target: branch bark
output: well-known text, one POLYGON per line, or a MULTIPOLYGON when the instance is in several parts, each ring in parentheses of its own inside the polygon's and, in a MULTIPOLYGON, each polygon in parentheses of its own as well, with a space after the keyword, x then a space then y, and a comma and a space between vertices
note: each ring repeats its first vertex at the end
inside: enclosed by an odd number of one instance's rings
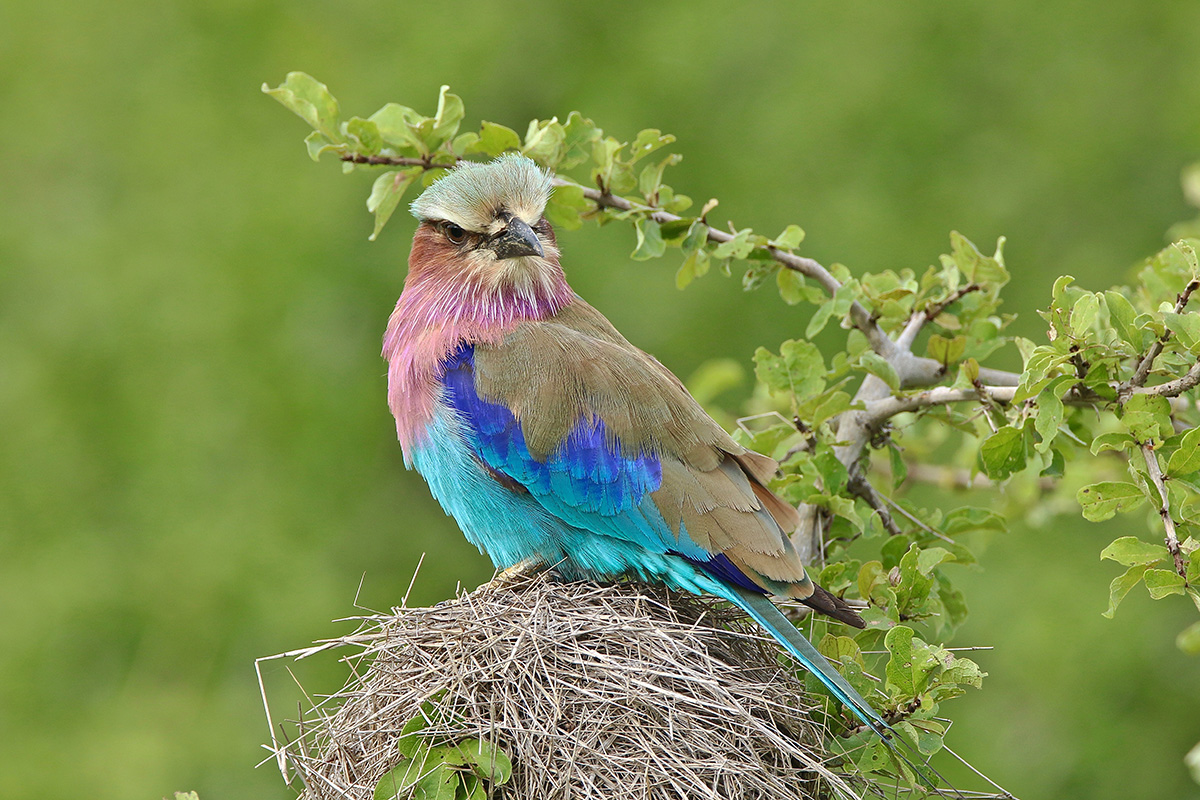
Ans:
POLYGON ((1138 394, 1155 395, 1167 397, 1175 397, 1195 387, 1200 384, 1200 362, 1196 362, 1182 377, 1164 383, 1149 387, 1140 387, 1132 389, 1131 394, 1138 394))
POLYGON ((1143 454, 1150 479, 1155 487, 1160 499, 1158 511, 1165 528, 1165 542, 1168 550, 1172 555, 1176 572, 1186 579, 1186 568, 1177 534, 1176 525, 1171 515, 1169 499, 1164 476, 1155 451, 1148 443, 1141 443, 1141 450, 1143 454))

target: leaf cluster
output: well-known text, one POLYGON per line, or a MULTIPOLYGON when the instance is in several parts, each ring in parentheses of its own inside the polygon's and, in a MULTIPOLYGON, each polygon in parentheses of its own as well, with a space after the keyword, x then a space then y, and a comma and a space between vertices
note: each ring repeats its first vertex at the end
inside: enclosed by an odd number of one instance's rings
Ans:
POLYGON ((505 785, 512 776, 512 762, 506 753, 492 743, 477 737, 455 740, 440 733, 448 723, 446 711, 437 704, 443 697, 438 695, 423 703, 418 713, 404 725, 398 743, 398 763, 378 780, 373 800, 484 800, 490 796, 490 787, 505 785))

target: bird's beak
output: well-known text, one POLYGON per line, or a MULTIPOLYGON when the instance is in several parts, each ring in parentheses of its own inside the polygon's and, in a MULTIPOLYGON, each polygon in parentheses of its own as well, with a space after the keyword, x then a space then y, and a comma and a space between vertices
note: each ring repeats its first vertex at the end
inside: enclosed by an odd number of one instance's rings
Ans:
POLYGON ((519 218, 513 217, 503 231, 492 240, 489 246, 495 253, 496 259, 500 260, 530 255, 544 256, 544 250, 535 232, 519 218))

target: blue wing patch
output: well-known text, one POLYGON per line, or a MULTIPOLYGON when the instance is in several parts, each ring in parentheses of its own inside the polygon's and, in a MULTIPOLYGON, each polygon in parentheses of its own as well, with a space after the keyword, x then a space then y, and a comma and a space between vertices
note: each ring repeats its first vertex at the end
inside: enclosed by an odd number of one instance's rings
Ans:
POLYGON ((682 530, 678 539, 661 516, 649 495, 662 485, 662 467, 657 454, 640 452, 635 458, 620 454, 601 419, 583 419, 545 462, 535 459, 529 453, 519 421, 508 407, 480 398, 475 388, 472 346, 462 345, 443 362, 443 401, 455 411, 463 424, 469 444, 484 465, 525 487, 549 512, 575 527, 633 542, 658 553, 676 553, 701 566, 714 556, 690 540, 682 530))
POLYGON ((481 399, 475 391, 472 347, 463 345, 444 362, 444 398, 466 424, 471 442, 481 460, 491 468, 519 482, 535 495, 552 494, 580 509, 609 516, 619 514, 639 506, 647 495, 660 487, 662 479, 661 464, 656 455, 643 453, 634 458, 625 457, 610 446, 606 427, 601 419, 582 420, 546 461, 538 461, 529 454, 519 421, 507 407, 481 399))

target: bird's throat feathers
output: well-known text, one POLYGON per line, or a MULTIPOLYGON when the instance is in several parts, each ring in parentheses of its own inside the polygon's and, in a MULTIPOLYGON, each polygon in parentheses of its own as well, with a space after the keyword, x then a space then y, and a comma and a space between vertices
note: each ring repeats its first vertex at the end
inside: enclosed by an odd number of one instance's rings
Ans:
POLYGON ((388 362, 389 405, 397 422, 397 433, 407 462, 411 462, 413 446, 419 444, 434 411, 442 361, 461 344, 498 343, 518 322, 550 318, 572 301, 574 294, 566 281, 558 261, 558 251, 551 239, 544 255, 495 260, 483 253, 456 249, 427 224, 421 224, 414 239, 405 286, 389 321, 383 344, 383 356, 388 362))

